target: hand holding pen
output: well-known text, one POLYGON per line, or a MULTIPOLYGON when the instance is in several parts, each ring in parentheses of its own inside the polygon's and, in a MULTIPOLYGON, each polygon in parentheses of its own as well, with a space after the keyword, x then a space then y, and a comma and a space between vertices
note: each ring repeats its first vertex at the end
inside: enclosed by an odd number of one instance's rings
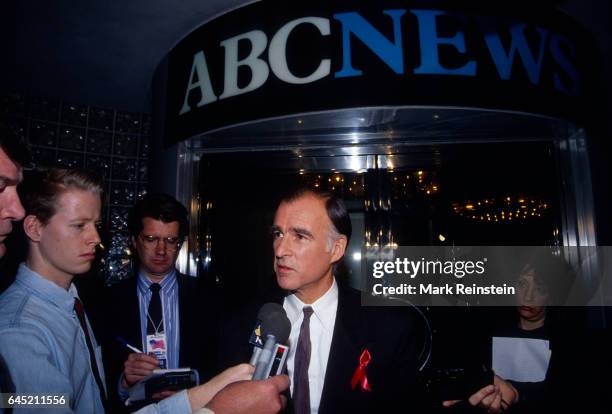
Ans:
POLYGON ((122 338, 119 337, 116 339, 129 349, 135 352, 134 353, 130 353, 127 360, 125 361, 121 384, 122 388, 127 389, 136 383, 142 380, 153 373, 154 370, 159 368, 159 364, 157 358, 151 356, 144 353, 137 348, 129 344, 122 338))

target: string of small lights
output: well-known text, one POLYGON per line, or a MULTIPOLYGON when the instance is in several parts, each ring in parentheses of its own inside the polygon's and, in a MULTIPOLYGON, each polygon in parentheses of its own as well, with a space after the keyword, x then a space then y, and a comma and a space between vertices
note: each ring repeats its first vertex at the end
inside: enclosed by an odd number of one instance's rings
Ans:
POLYGON ((548 202, 537 197, 531 196, 521 196, 517 197, 507 196, 503 198, 487 198, 479 200, 469 200, 465 202, 453 202, 451 205, 454 214, 471 220, 493 222, 507 222, 536 219, 541 217, 550 207, 548 202))

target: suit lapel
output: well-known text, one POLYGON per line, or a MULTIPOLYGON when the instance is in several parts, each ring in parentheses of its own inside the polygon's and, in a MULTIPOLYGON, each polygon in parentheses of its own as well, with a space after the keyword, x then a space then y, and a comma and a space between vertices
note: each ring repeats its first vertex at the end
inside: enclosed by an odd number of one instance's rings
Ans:
POLYGON ((332 342, 326 372, 319 410, 320 413, 333 412, 337 410, 342 402, 347 400, 351 391, 350 383, 353 373, 358 365, 360 355, 367 343, 367 328, 363 323, 359 306, 355 306, 354 299, 346 289, 339 287, 338 306, 332 342))

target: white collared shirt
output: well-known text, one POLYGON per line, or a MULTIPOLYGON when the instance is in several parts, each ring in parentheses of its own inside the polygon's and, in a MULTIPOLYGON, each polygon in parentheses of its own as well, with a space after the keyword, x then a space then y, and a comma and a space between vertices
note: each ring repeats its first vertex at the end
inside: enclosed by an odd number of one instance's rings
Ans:
POLYGON ((312 304, 305 304, 293 294, 287 296, 284 300, 283 306, 291 323, 291 332, 289 338, 290 351, 287 358, 287 366, 289 377, 291 381, 290 389, 293 396, 293 385, 294 363, 296 349, 303 317, 303 307, 308 306, 313 307, 313 313, 310 319, 311 356, 308 370, 311 413, 317 413, 319 408, 334 329, 338 302, 338 287, 334 277, 331 288, 325 294, 312 304))

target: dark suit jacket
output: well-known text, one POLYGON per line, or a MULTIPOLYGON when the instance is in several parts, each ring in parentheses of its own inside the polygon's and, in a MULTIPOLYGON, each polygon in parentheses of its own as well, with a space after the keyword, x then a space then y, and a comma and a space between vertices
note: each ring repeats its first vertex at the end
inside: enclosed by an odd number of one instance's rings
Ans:
MULTIPOLYGON (((319 412, 323 414, 345 412, 357 413, 368 412, 407 412, 417 405, 421 395, 416 389, 417 365, 417 343, 415 333, 415 315, 408 308, 376 307, 361 306, 360 293, 353 289, 339 287, 338 308, 319 412), (367 349, 371 355, 371 361, 367 367, 366 372, 372 391, 362 391, 358 385, 355 389, 351 389, 351 380, 356 369, 359 365, 360 355, 367 349)), ((258 304, 247 307, 225 323, 222 333, 225 345, 224 354, 220 356, 222 366, 228 366, 249 360, 252 349, 248 342, 249 335, 253 328, 258 309, 264 301, 258 304)), ((282 292, 276 292, 268 301, 282 303, 283 297, 282 292)), ((287 411, 292 411, 290 400, 287 411)))
MULTIPOLYGON (((180 347, 179 354, 179 366, 196 368, 200 375, 200 382, 203 383, 215 374, 215 363, 217 336, 217 327, 215 315, 218 311, 215 295, 200 288, 197 279, 181 274, 177 272, 179 303, 180 347)), ((103 350, 106 378, 111 402, 119 403, 116 392, 118 380, 122 372, 130 351, 116 340, 117 335, 124 338, 128 343, 140 348, 142 343, 139 306, 137 292, 137 277, 133 277, 107 288, 106 295, 105 339, 103 350)), ((115 404, 115 410, 121 410, 115 404)))

